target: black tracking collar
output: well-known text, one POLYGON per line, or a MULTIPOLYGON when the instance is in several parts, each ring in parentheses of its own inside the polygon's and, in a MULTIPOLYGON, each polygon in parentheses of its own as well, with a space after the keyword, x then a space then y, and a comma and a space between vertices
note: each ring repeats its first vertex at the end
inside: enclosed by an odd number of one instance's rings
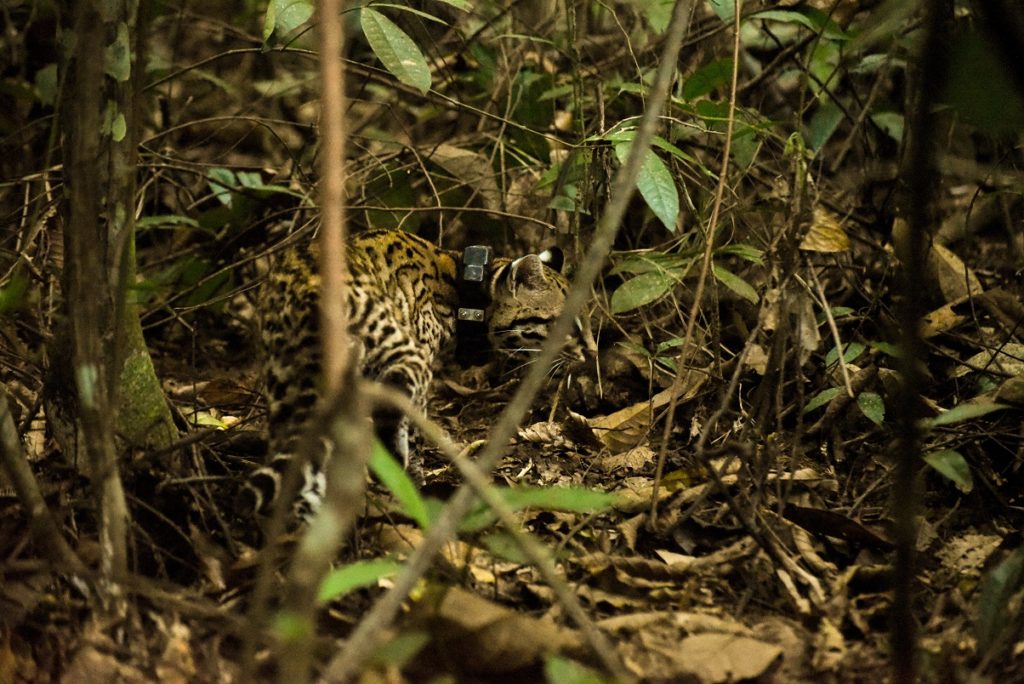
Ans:
POLYGON ((479 365, 487 359, 489 345, 486 334, 487 330, 485 312, 491 301, 489 293, 489 280, 491 276, 492 254, 490 246, 473 245, 464 249, 460 263, 457 285, 458 305, 456 327, 456 360, 463 365, 479 365))
POLYGON ((463 252, 457 288, 458 298, 457 320, 461 324, 466 323, 483 324, 485 311, 490 302, 487 284, 492 257, 491 248, 487 246, 477 245, 468 246, 463 252))

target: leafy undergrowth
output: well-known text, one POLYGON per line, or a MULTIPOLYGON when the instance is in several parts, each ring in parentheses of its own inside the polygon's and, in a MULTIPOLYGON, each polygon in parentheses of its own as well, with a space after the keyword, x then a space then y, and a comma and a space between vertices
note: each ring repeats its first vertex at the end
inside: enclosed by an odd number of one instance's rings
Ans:
MULTIPOLYGON (((542 541, 592 620, 630 672, 649 681, 874 681, 890 672, 895 500, 918 500, 914 600, 921 676, 932 681, 1022 679, 1022 484, 1024 381, 1021 107, 1011 85, 977 89, 1004 77, 970 11, 958 14, 954 61, 943 100, 937 182, 925 279, 903 290, 906 91, 921 35, 912 3, 744 3, 739 83, 723 205, 704 260, 724 148, 732 63, 730 3, 698 4, 667 112, 581 327, 587 360, 554 373, 491 479, 514 511, 515 526, 542 541), (902 389, 901 306, 910 295, 926 310, 920 387, 902 389), (914 416, 922 445, 913 492, 893 491, 893 469, 905 452, 899 416, 914 416)), ((264 449, 256 333, 264 256, 315 215, 315 72, 302 2, 276 3, 272 21, 261 6, 209 18, 157 12, 140 175, 137 294, 151 352, 183 434, 176 449, 123 455, 122 468, 132 516, 132 575, 122 586, 127 618, 111 622, 83 584, 45 563, 17 498, 0 489, 0 681, 239 681, 248 662, 261 680, 274 676, 274 640, 288 637, 288 624, 271 609, 266 628, 249 614, 262 545, 255 520, 238 518, 230 501, 264 449)), ((589 244, 613 174, 628 153, 669 19, 663 2, 634 2, 618 16, 595 2, 571 22, 558 10, 424 4, 440 23, 389 3, 363 13, 351 32, 349 214, 352 225, 410 229, 454 247, 486 242, 508 256, 556 242, 578 259, 589 244)), ((582 681, 602 668, 564 603, 495 517, 476 509, 418 587, 369 668, 399 682, 450 672, 464 681, 582 681)), ((0 305, 1 369, 27 456, 63 531, 88 566, 98 563, 95 505, 85 476, 65 458, 47 418, 54 404, 50 365, 60 241, 38 176, 45 154, 4 157, 4 216, 46 218, 4 242, 0 305)), ((400 472, 371 479, 366 514, 322 593, 316 657, 323 668, 381 594, 462 476, 430 446, 422 492, 398 496, 400 472)), ((516 384, 516 369, 451 362, 439 373, 429 413, 461 446, 485 439, 516 384)), ((53 101, 46 58, 37 54, 14 96, 21 118, 34 121, 53 101)), ((9 134, 34 153, 46 149, 42 126, 9 134)))

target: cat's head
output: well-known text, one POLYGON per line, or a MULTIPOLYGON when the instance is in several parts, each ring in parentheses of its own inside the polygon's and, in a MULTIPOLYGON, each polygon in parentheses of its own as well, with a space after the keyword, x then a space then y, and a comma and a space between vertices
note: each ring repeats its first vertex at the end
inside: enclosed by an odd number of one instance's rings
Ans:
MULTIPOLYGON (((568 289, 568 281, 561 271, 564 261, 561 251, 556 248, 540 254, 531 254, 512 260, 496 260, 492 271, 489 290, 492 301, 487 311, 488 339, 495 353, 507 358, 517 365, 526 364, 538 353, 550 326, 562 311, 568 289)), ((582 348, 576 335, 570 335, 559 359, 560 366, 582 360, 582 348)))

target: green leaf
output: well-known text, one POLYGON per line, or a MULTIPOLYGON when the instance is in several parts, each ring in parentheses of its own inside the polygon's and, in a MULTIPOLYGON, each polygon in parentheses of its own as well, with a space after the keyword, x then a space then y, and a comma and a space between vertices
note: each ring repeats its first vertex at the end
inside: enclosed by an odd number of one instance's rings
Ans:
POLYGON ((126 120, 123 113, 119 112, 113 120, 111 124, 111 134, 113 142, 121 142, 124 138, 127 132, 126 120))
POLYGON ((653 0, 645 4, 643 17, 647 24, 655 33, 660 34, 666 31, 670 21, 672 9, 674 5, 674 0, 653 0))
MULTIPOLYGON (((853 342, 845 345, 844 348, 843 359, 845 363, 851 363, 861 355, 865 349, 865 344, 858 342, 853 342)), ((835 346, 825 355, 825 365, 830 366, 838 361, 838 351, 835 346)))
POLYGON ((904 116, 900 113, 889 111, 881 111, 870 114, 870 120, 886 134, 896 142, 901 142, 904 134, 904 116))
POLYGON ((29 282, 25 275, 20 270, 15 270, 7 282, 0 286, 0 315, 4 315, 13 311, 23 308, 26 303, 26 297, 29 282))
POLYGON ((551 656, 545 663, 544 671, 545 681, 549 684, 610 684, 615 680, 608 678, 593 670, 577 662, 561 656, 551 656))
POLYGON ((616 289, 611 298, 611 311, 615 314, 627 312, 657 300, 671 290, 678 283, 677 278, 664 271, 655 271, 640 275, 625 282, 616 289))
POLYGON ((312 0, 271 0, 268 6, 264 22, 262 39, 266 42, 275 29, 280 37, 286 35, 309 20, 314 11, 312 0))
POLYGON ((923 456, 924 461, 942 475, 954 483, 958 489, 965 493, 969 493, 973 488, 973 483, 970 469, 965 459, 959 452, 950 449, 931 452, 923 456))
POLYGON ((805 133, 808 147, 813 150, 820 150, 831 137, 844 118, 844 114, 838 105, 830 100, 819 106, 812 116, 805 133))
MULTIPOLYGON (((830 309, 834 321, 854 313, 854 309, 850 307, 841 306, 837 306, 830 309)), ((827 321, 827 318, 824 312, 818 312, 816 315, 816 320, 819 325, 827 321)), ((874 348, 876 345, 873 343, 870 345, 874 348)))
POLYGON ((806 414, 830 402, 841 393, 846 390, 841 387, 834 387, 822 391, 810 399, 804 408, 802 413, 806 414))
POLYGON ((975 629, 979 648, 978 656, 988 656, 991 649, 1001 642, 1009 644, 1015 640, 1015 621, 1012 617, 1011 606, 1019 605, 1019 600, 1014 602, 1014 596, 1019 595, 1024 585, 1024 547, 1018 547, 984 577, 981 584, 978 606, 978 617, 975 629))
POLYGON ((531 561, 523 552, 516 542, 513 536, 504 530, 498 530, 494 532, 486 534, 480 539, 482 543, 492 555, 498 558, 518 564, 527 564, 531 561))
POLYGON ((472 7, 470 2, 467 0, 437 0, 454 7, 460 10, 465 11, 469 11, 472 7))
MULTIPOLYGON (((618 499, 616 495, 578 487, 518 487, 514 488, 495 488, 494 491, 513 512, 527 508, 573 512, 588 513, 606 510, 614 505, 618 499)), ((485 503, 478 501, 476 506, 460 521, 459 530, 463 532, 475 532, 494 524, 497 517, 485 503)))
POLYGON ((732 68, 732 58, 726 58, 713 61, 701 67, 687 78, 683 86, 682 94, 685 99, 692 102, 718 89, 723 89, 731 82, 732 68))
POLYGON ((397 11, 404 11, 426 20, 445 26, 449 25, 448 23, 436 16, 428 13, 408 6, 382 2, 374 2, 372 7, 377 8, 385 7, 393 9, 397 11))
POLYGON ((131 48, 129 31, 126 23, 122 22, 118 24, 115 40, 107 46, 105 58, 105 73, 118 82, 125 82, 131 77, 131 48))
POLYGON ((882 426, 885 416, 885 405, 881 396, 873 392, 863 392, 857 396, 857 404, 863 415, 877 425, 882 426))
MULTIPOLYGON (((645 201, 670 232, 675 232, 679 209, 678 192, 669 169, 653 151, 648 149, 645 155, 636 183, 637 187, 645 201)), ((628 156, 632 143, 620 143, 615 145, 615 151, 620 163, 624 164, 628 156)))
POLYGON ((746 261, 762 266, 764 265, 763 250, 744 243, 736 243, 719 248, 715 250, 715 255, 734 255, 746 261))
POLYGON ((903 356, 899 345, 882 341, 878 341, 876 342, 872 342, 870 346, 882 353, 893 358, 903 358, 903 356))
POLYGON ((225 206, 231 206, 232 202, 232 192, 238 185, 235 173, 229 169, 217 167, 208 170, 207 175, 210 180, 208 184, 217 199, 225 206))
POLYGON ((319 587, 317 600, 322 604, 345 595, 355 589, 373 585, 383 578, 393 576, 402 568, 402 564, 396 561, 387 559, 374 559, 370 560, 359 561, 333 569, 328 574, 319 587))
POLYGON ((430 88, 431 76, 429 68, 423 55, 412 39, 394 23, 382 14, 370 8, 363 7, 360 11, 360 21, 363 32, 372 50, 384 66, 390 72, 401 82, 416 88, 425 94, 430 88))
MULTIPOLYGON (((822 23, 816 21, 811 17, 799 11, 787 10, 763 10, 750 15, 749 19, 756 19, 777 21, 785 23, 799 23, 815 32, 822 30, 822 23)), ((823 36, 831 40, 848 40, 851 36, 843 31, 840 27, 830 20, 825 20, 823 36)))
POLYGON ((50 63, 37 71, 34 80, 37 96, 37 98, 41 104, 49 106, 56 102, 58 82, 57 69, 56 63, 50 63))
POLYGON ((740 277, 717 264, 713 264, 712 269, 714 276, 724 285, 738 295, 750 302, 755 304, 759 301, 759 297, 753 287, 740 277))
POLYGON ((732 23, 734 17, 736 12, 736 0, 708 0, 708 2, 714 12, 723 22, 732 23))
POLYGON ((433 639, 428 631, 412 629, 404 624, 401 632, 390 636, 388 642, 378 647, 370 656, 368 663, 377 666, 387 666, 397 672, 404 670, 413 660, 433 639))
POLYGON ((986 415, 990 413, 1010 408, 1008 405, 991 402, 980 402, 976 403, 963 403, 935 417, 922 421, 922 425, 925 429, 952 425, 986 415))
POLYGON ((617 500, 616 495, 580 487, 518 487, 498 490, 508 506, 514 510, 529 508, 568 512, 588 513, 599 512, 611 508, 617 500))
POLYGON ((405 470, 390 453, 379 440, 374 439, 369 464, 370 469, 377 478, 392 494, 398 502, 403 512, 415 521, 424 530, 428 529, 433 518, 426 502, 405 470))

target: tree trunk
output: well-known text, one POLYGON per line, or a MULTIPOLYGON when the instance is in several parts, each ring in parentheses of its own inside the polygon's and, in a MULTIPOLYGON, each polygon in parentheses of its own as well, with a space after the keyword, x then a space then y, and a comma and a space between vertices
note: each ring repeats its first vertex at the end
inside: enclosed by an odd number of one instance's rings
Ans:
POLYGON ((176 433, 145 345, 137 313, 129 298, 129 286, 134 280, 134 228, 138 127, 134 84, 145 61, 131 42, 137 23, 137 4, 123 0, 114 3, 81 0, 64 5, 64 31, 74 48, 64 64, 66 86, 61 105, 66 202, 64 237, 64 286, 67 322, 55 343, 53 359, 57 387, 49 394, 65 394, 59 404, 69 407, 67 422, 72 425, 61 445, 93 480, 99 513, 103 577, 115 579, 126 571, 127 509, 118 469, 118 453, 127 448, 165 447, 176 433))

